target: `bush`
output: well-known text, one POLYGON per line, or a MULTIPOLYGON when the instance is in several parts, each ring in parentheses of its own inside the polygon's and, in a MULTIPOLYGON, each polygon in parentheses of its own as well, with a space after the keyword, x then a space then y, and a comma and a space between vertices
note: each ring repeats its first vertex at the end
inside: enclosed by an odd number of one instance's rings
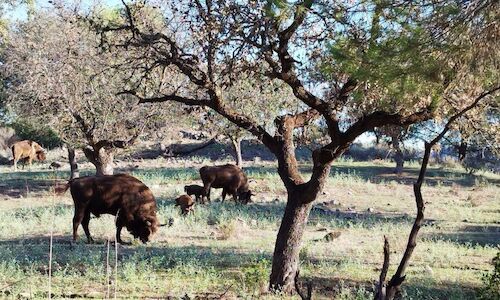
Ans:
POLYGON ((21 140, 32 140, 38 142, 42 147, 49 148, 53 148, 57 147, 62 146, 63 142, 52 129, 46 126, 38 126, 36 127, 26 122, 18 121, 8 125, 15 130, 17 137, 21 140))
POLYGON ((479 293, 478 298, 484 300, 500 300, 500 250, 493 259, 494 268, 492 273, 488 273, 484 275, 482 279, 484 285, 479 289, 479 293))
POLYGON ((270 262, 266 259, 262 259, 255 262, 249 266, 243 269, 245 283, 247 291, 255 293, 255 292, 260 293, 261 288, 266 286, 269 276, 270 262))

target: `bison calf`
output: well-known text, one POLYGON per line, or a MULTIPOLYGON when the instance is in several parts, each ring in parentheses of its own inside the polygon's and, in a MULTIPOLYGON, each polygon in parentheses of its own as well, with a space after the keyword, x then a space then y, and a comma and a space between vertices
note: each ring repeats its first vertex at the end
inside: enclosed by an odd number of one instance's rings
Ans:
POLYGON ((184 188, 184 190, 188 196, 194 195, 195 197, 196 202, 200 202, 202 201, 203 193, 203 186, 197 185, 186 185, 184 188))
POLYGON ((194 205, 195 203, 192 198, 188 195, 182 195, 176 199, 175 200, 176 203, 175 206, 179 206, 183 215, 185 215, 194 210, 194 205))
MULTIPOLYGON (((42 161, 46 159, 45 150, 37 143, 33 141, 29 140, 25 140, 14 143, 11 147, 13 158, 14 169, 17 170, 17 162, 21 159, 28 159, 29 168, 31 169, 32 161, 36 159, 42 161)), ((24 164, 23 167, 24 170, 24 164)))
POLYGON ((157 230, 160 225, 156 215, 157 208, 155 199, 151 191, 147 186, 137 179, 129 175, 123 174, 118 175, 100 176, 93 176, 77 178, 71 180, 61 189, 57 192, 64 193, 69 187, 75 206, 75 211, 73 221, 73 241, 77 241, 77 229, 81 223, 90 244, 93 242, 89 229, 90 213, 98 217, 102 214, 110 214, 116 216, 116 242, 123 243, 120 236, 122 228, 125 227, 135 238, 139 238, 144 243, 148 242, 150 238, 157 230))

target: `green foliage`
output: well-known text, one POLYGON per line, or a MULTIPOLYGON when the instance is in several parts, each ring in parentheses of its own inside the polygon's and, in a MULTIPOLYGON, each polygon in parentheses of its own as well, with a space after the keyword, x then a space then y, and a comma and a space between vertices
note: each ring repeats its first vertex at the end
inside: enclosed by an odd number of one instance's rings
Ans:
POLYGON ((485 274, 482 279, 483 285, 479 290, 478 297, 482 300, 496 300, 500 299, 500 250, 493 259, 493 263, 494 267, 492 273, 485 274))
POLYGON ((17 121, 9 125, 15 130, 17 136, 22 140, 28 139, 35 141, 40 144, 44 147, 50 148, 54 148, 62 145, 63 142, 54 131, 50 128, 46 126, 41 125, 35 126, 27 122, 21 121, 17 121))
POLYGON ((255 291, 259 289, 262 285, 266 284, 269 275, 270 261, 266 259, 262 259, 255 262, 248 267, 244 269, 244 273, 245 283, 248 291, 255 291))

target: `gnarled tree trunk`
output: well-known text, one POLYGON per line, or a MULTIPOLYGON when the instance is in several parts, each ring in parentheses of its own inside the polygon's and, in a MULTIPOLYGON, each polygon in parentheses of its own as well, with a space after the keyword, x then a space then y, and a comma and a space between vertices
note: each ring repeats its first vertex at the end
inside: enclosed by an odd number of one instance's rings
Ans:
POLYGON ((273 257, 272 270, 270 278, 270 288, 274 290, 279 290, 288 293, 294 289, 295 277, 298 268, 299 260, 299 254, 303 235, 312 205, 312 202, 308 203, 303 203, 304 198, 302 194, 294 192, 289 192, 288 196, 288 200, 277 237, 273 257))
POLYGON ((109 175, 113 175, 113 151, 103 147, 96 149, 89 147, 84 148, 85 155, 90 162, 96 167, 96 176, 109 175))
POLYGON ((76 159, 75 150, 74 148, 68 148, 68 158, 70 166, 71 172, 70 180, 71 179, 78 178, 79 176, 79 171, 76 159))
MULTIPOLYGON (((331 160, 324 161, 321 150, 314 150, 313 155, 314 164, 311 177, 308 182, 304 182, 299 172, 295 152, 295 146, 293 140, 293 129, 302 124, 311 116, 307 112, 299 115, 286 117, 276 122, 278 134, 282 137, 279 150, 274 152, 278 160, 278 172, 287 189, 287 202, 275 245, 269 286, 271 290, 280 291, 286 293, 292 293, 295 287, 295 280, 299 262, 299 254, 303 236, 313 202, 320 193, 329 174, 330 170, 331 160)), ((346 149, 346 145, 339 146, 335 152, 335 159, 346 149)), ((333 153, 328 151, 329 156, 333 153)))
POLYGON ((395 150, 394 161, 395 159, 396 164, 395 173, 399 175, 402 174, 404 163, 404 157, 403 152, 400 145, 399 136, 392 135, 394 136, 391 137, 392 141, 392 145, 395 150))

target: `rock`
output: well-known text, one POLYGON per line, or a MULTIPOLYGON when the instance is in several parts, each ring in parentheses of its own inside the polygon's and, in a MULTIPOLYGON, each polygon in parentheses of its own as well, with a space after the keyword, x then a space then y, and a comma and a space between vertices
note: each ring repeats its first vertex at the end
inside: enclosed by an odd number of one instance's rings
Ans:
POLYGON ((257 224, 258 224, 256 219, 251 219, 250 223, 252 227, 253 226, 257 226, 257 224))
POLYGON ((323 227, 322 228, 318 228, 317 231, 319 232, 323 232, 329 230, 327 228, 323 227))
POLYGON ((54 161, 56 162, 52 162, 49 167, 51 169, 58 169, 62 167, 62 164, 60 162, 54 161))
POLYGON ((207 219, 207 225, 216 225, 220 223, 220 220, 215 216, 209 216, 207 219))
POLYGON ((370 208, 367 209, 367 212, 374 212, 374 209, 370 207, 370 208))
POLYGON ((175 219, 171 217, 171 218, 168 219, 168 226, 170 227, 174 225, 175 219))
POLYGON ((331 232, 327 234, 323 237, 323 240, 327 242, 330 242, 338 238, 339 236, 340 238, 341 232, 339 231, 334 231, 336 232, 331 232))
POLYGON ((273 202, 277 203, 281 201, 277 198, 276 197, 273 201, 273 202))
POLYGON ((427 265, 425 267, 426 274, 427 272, 429 275, 433 275, 433 271, 431 267, 427 265))

